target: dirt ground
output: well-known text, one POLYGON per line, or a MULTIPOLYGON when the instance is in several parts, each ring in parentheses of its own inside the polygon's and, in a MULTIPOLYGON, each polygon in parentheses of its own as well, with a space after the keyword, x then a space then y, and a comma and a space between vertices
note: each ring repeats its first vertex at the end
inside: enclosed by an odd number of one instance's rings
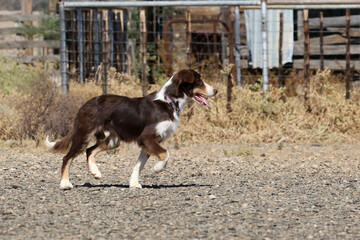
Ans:
POLYGON ((38 153, 20 152, 9 149, 0 149, 0 239, 360 239, 360 172, 360 145, 303 145, 285 144, 280 150, 277 144, 245 145, 201 145, 185 146, 175 150, 172 145, 168 145, 172 159, 165 171, 155 175, 151 172, 156 159, 151 158, 143 171, 140 179, 143 189, 128 189, 128 180, 139 152, 135 145, 126 145, 115 152, 98 154, 98 165, 103 176, 102 180, 95 180, 85 167, 85 155, 79 156, 72 165, 70 179, 75 187, 68 191, 59 190, 59 180, 61 160, 62 155, 43 152, 38 153))

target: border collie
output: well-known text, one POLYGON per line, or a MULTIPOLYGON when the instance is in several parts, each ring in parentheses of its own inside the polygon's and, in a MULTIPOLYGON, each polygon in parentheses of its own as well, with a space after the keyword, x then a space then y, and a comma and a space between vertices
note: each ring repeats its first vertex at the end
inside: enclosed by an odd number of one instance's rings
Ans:
POLYGON ((61 176, 60 189, 72 189, 73 187, 69 180, 69 170, 72 160, 86 149, 87 165, 93 176, 97 179, 101 179, 101 174, 95 163, 95 155, 101 151, 113 149, 118 147, 121 141, 128 142, 136 142, 141 149, 140 155, 131 175, 129 184, 130 188, 139 188, 143 187, 139 183, 139 175, 150 155, 156 156, 159 160, 154 167, 154 172, 159 172, 164 169, 169 159, 169 151, 159 144, 173 134, 179 125, 179 116, 182 111, 187 99, 191 99, 201 105, 210 106, 204 96, 215 96, 218 90, 203 81, 199 73, 191 69, 182 69, 172 76, 164 86, 158 91, 152 93, 144 97, 134 98, 129 98, 124 96, 112 95, 102 95, 91 99, 84 104, 79 110, 75 119, 73 128, 69 134, 59 142, 50 142, 48 136, 45 141, 46 146, 54 152, 68 152, 63 158, 61 170, 61 176), (96 138, 96 144, 88 148, 87 147, 92 138, 96 138))

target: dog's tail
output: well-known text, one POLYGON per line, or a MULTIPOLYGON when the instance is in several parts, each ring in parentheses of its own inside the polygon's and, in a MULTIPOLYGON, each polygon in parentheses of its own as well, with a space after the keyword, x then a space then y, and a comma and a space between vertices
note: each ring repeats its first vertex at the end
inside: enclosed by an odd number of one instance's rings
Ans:
POLYGON ((71 131, 69 134, 60 141, 58 142, 52 142, 49 140, 49 136, 47 136, 45 140, 45 144, 47 148, 51 149, 51 151, 56 152, 65 152, 70 148, 72 141, 73 132, 71 131))

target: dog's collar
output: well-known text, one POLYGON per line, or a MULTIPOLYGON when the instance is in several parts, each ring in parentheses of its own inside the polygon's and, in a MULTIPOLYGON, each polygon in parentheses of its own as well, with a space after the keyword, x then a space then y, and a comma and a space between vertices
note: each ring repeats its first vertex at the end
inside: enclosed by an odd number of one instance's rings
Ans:
POLYGON ((171 99, 168 95, 165 95, 165 98, 169 105, 176 111, 177 115, 181 114, 180 113, 180 109, 171 99))

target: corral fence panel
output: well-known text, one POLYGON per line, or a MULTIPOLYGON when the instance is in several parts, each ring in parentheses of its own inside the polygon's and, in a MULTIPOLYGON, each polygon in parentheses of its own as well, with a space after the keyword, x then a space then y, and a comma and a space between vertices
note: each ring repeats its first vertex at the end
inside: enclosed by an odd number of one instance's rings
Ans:
POLYGON ((293 72, 305 75, 301 82, 306 84, 311 71, 322 69, 328 69, 348 75, 349 80, 358 79, 360 64, 360 3, 356 1, 341 1, 331 0, 314 2, 305 0, 297 1, 267 0, 241 0, 237 1, 155 1, 61 2, 59 8, 61 34, 60 53, 62 84, 63 93, 67 94, 69 78, 84 82, 88 79, 94 79, 103 83, 103 93, 107 91, 107 73, 111 67, 119 72, 138 76, 142 81, 143 93, 146 94, 146 84, 156 81, 160 75, 170 75, 181 67, 193 67, 199 70, 205 77, 224 81, 228 78, 223 70, 228 66, 233 66, 231 71, 236 84, 259 82, 266 92, 270 83, 280 87, 292 85, 293 72))

